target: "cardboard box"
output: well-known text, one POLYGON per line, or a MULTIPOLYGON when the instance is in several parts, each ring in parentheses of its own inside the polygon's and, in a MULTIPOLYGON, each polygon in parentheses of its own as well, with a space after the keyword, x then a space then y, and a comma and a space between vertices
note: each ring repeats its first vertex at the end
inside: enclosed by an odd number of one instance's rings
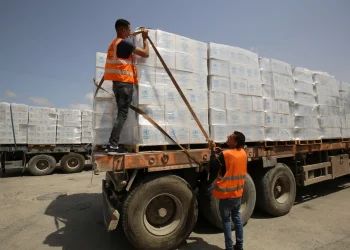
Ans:
POLYGON ((212 91, 226 93, 230 93, 231 89, 230 88, 230 79, 225 77, 215 76, 209 76, 209 90, 212 91))

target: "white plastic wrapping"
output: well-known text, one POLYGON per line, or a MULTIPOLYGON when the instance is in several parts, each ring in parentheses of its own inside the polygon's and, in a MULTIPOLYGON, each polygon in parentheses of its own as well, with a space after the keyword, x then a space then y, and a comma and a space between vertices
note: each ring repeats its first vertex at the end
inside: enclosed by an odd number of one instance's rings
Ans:
POLYGON ((209 111, 209 124, 212 125, 222 125, 227 124, 226 115, 226 110, 224 109, 220 109, 210 108, 209 111))
POLYGON ((224 93, 228 93, 231 91, 230 86, 230 79, 225 77, 215 76, 209 76, 209 91, 220 92, 224 93))
MULTIPOLYGON (((191 106, 191 107, 202 108, 207 108, 208 106, 208 93, 207 91, 197 90, 188 90, 185 95, 187 99, 191 106)), ((222 108, 223 106, 224 108, 224 100, 225 102, 224 98, 220 104, 222 108), (222 107, 222 103, 223 101, 223 105, 222 107)))
POLYGON ((175 51, 176 47, 176 35, 171 33, 159 30, 157 30, 156 33, 156 47, 170 50, 175 51))
POLYGON ((320 128, 320 126, 319 121, 317 117, 307 116, 296 116, 295 119, 295 128, 320 128))
MULTIPOLYGON (((190 126, 189 131, 189 142, 192 143, 206 143, 206 139, 200 128, 197 126, 190 126)), ((204 130, 206 131, 209 136, 209 126, 207 125, 205 126, 203 125, 204 130)))
POLYGON ((275 59, 270 59, 271 71, 282 74, 290 76, 292 76, 292 70, 291 65, 285 62, 280 61, 275 59))
POLYGON ((299 67, 295 67, 297 68, 293 69, 293 76, 296 81, 299 81, 307 83, 313 83, 313 75, 312 71, 309 70, 304 68, 299 67))
POLYGON ((317 101, 319 105, 325 105, 335 107, 340 107, 340 99, 338 97, 326 96, 318 95, 317 97, 317 101))
MULTIPOLYGON (((208 114, 208 109, 200 108, 193 108, 194 111, 197 117, 203 126, 208 124, 209 123, 208 114)), ((190 127, 192 127, 192 125, 197 126, 197 123, 191 113, 190 116, 190 127)))
POLYGON ((247 65, 258 68, 258 56, 257 54, 247 50, 237 47, 228 46, 228 50, 230 54, 229 61, 235 63, 247 65))
POLYGON ((180 125, 189 124, 190 118, 190 113, 187 107, 185 106, 177 107, 179 106, 165 106, 165 122, 166 122, 170 124, 176 124, 180 125))
POLYGON ((301 129, 295 129, 294 134, 295 141, 296 140, 318 140, 322 138, 321 134, 321 130, 320 129, 308 128, 303 128, 301 129))
POLYGON ((137 104, 141 105, 145 104, 146 105, 154 105, 159 106, 164 105, 165 101, 165 97, 164 86, 152 86, 144 84, 138 84, 138 91, 134 91, 135 96, 134 100, 137 104))
POLYGON ((242 125, 241 112, 242 111, 236 110, 226 110, 226 112, 227 124, 232 125, 242 125))
POLYGON ((260 72, 261 74, 261 80, 262 84, 266 85, 273 86, 273 77, 271 72, 267 71, 262 71, 260 72))
POLYGON ((317 105, 299 104, 295 104, 294 114, 297 116, 308 116, 317 117, 319 115, 318 112, 317 105))
POLYGON ((239 109, 239 94, 235 94, 227 93, 225 95, 225 109, 239 109))
POLYGON ((262 96, 263 94, 262 85, 260 81, 248 80, 247 89, 247 93, 248 95, 257 96, 262 96))
POLYGON ((277 73, 272 73, 273 77, 273 82, 274 86, 287 88, 294 89, 294 81, 292 76, 289 76, 277 73))
POLYGON ((193 57, 191 54, 182 52, 176 52, 175 56, 176 63, 175 61, 176 69, 177 70, 191 72, 195 71, 194 70, 194 62, 193 57))
POLYGON ((193 51, 194 57, 199 58, 205 59, 206 62, 208 57, 208 47, 207 43, 202 42, 193 40, 193 51))
POLYGON ((240 95, 239 100, 239 109, 241 110, 245 110, 249 111, 253 110, 252 96, 244 95, 240 95))
POLYGON ((277 113, 278 111, 278 101, 277 101, 273 99, 264 99, 264 111, 269 112, 277 113))
POLYGON ((106 60, 107 54, 105 53, 97 52, 96 55, 96 67, 103 68, 105 67, 106 60))
POLYGON ((341 138, 341 129, 339 128, 321 128, 322 139, 340 138, 341 138))
MULTIPOLYGON (((162 57, 165 63, 168 67, 170 69, 176 69, 176 54, 174 50, 173 50, 158 48, 158 51, 162 57)), ((157 56, 156 61, 156 67, 163 67, 162 63, 161 62, 157 56)))
POLYGON ((212 43, 209 43, 209 58, 212 59, 216 59, 225 61, 229 61, 229 54, 230 56, 229 50, 229 46, 225 45, 218 44, 214 43, 210 42, 212 43))
POLYGON ((143 66, 141 65, 137 65, 137 69, 138 81, 139 84, 143 84, 156 85, 156 69, 152 67, 143 66))
POLYGON ((245 65, 238 64, 234 63, 230 63, 229 66, 229 71, 230 75, 229 75, 231 79, 236 78, 247 79, 247 66, 245 65))
POLYGON ((226 61, 219 60, 215 59, 209 59, 209 74, 212 75, 227 77, 230 77, 229 63, 226 61))
POLYGON ((209 92, 209 108, 225 109, 225 93, 215 92, 209 92))
POLYGON ((231 83, 231 93, 240 94, 248 94, 248 84, 247 80, 239 78, 232 78, 230 79, 231 83))
POLYGON ((211 125, 210 127, 210 131, 211 139, 215 141, 216 142, 226 142, 227 138, 227 137, 230 133, 229 130, 229 126, 227 125, 211 125))
POLYGON ((207 79, 207 75, 197 74, 193 74, 192 77, 192 89, 197 90, 207 91, 208 90, 207 79))
POLYGON ((197 74, 206 75, 206 76, 208 75, 208 71, 207 60, 202 58, 196 57, 194 57, 193 60, 193 72, 197 74))
POLYGON ((262 97, 254 96, 252 96, 252 110, 255 111, 264 111, 264 101, 262 97))
POLYGON ((315 93, 313 83, 311 83, 300 81, 295 81, 294 88, 295 86, 295 91, 297 92, 306 93, 312 95, 316 94, 315 93))
POLYGON ((192 39, 185 37, 177 35, 175 35, 175 50, 178 52, 184 52, 189 54, 193 53, 195 46, 194 47, 194 42, 192 39))
MULTIPOLYGON (((184 124, 182 125, 166 125, 166 131, 170 136, 172 138, 178 143, 181 144, 188 143, 190 138, 189 133, 190 130, 188 125, 184 125, 184 124)), ((167 136, 166 139, 166 143, 169 144, 174 144, 167 136)))

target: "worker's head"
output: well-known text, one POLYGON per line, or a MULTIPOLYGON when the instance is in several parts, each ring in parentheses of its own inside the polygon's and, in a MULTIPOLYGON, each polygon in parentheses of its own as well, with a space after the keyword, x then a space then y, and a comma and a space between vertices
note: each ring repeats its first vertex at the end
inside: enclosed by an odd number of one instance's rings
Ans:
POLYGON ((236 131, 235 130, 232 134, 227 137, 227 139, 226 143, 229 148, 243 148, 245 143, 245 137, 243 133, 236 131))
POLYGON ((118 19, 115 23, 115 29, 117 33, 117 36, 123 39, 128 38, 130 36, 131 32, 130 22, 124 19, 118 19))

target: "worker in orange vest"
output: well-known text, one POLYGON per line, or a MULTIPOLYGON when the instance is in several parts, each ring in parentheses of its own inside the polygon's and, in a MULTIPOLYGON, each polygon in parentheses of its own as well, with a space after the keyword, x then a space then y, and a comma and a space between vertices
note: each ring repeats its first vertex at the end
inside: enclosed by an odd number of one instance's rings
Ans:
POLYGON ((243 226, 239 210, 240 210, 241 202, 247 170, 247 156, 244 148, 245 140, 245 136, 240 132, 235 131, 235 132, 227 137, 226 143, 230 150, 221 151, 217 157, 214 150, 215 144, 211 144, 212 152, 210 163, 211 173, 218 173, 213 188, 213 194, 215 198, 219 199, 219 208, 224 230, 225 242, 226 250, 243 250, 243 226), (231 217, 235 226, 236 244, 234 245, 232 240, 231 223, 231 217))
POLYGON ((119 146, 119 140, 121 132, 128 115, 128 111, 132 101, 133 91, 134 87, 138 82, 137 74, 134 57, 134 54, 147 58, 149 55, 149 49, 147 39, 148 33, 148 29, 142 29, 143 44, 143 48, 136 48, 131 39, 131 29, 130 24, 127 20, 119 19, 115 23, 115 29, 118 36, 109 44, 107 55, 103 80, 109 80, 113 81, 113 90, 116 99, 118 110, 117 118, 114 123, 113 129, 111 133, 107 150, 108 154, 116 154, 122 152, 119 146))

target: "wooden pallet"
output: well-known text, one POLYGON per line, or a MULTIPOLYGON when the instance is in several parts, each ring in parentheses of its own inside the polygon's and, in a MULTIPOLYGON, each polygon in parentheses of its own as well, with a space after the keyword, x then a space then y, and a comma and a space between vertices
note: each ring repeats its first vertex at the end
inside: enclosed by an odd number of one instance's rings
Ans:
POLYGON ((28 147, 55 147, 58 145, 55 144, 51 145, 43 144, 28 144, 28 147))
MULTIPOLYGON (((177 150, 181 150, 181 149, 178 145, 174 144, 175 145, 124 145, 124 149, 125 149, 129 152, 136 152, 134 153, 149 151, 166 151, 177 150)), ((199 144, 180 144, 183 148, 188 149, 206 149, 208 148, 208 144, 206 143, 203 143, 199 144)))
POLYGON ((322 140, 297 140, 296 143, 298 145, 309 145, 318 144, 322 144, 322 140))
POLYGON ((282 146, 292 146, 296 144, 296 141, 265 141, 264 144, 265 147, 269 147, 282 146))
POLYGON ((342 140, 341 138, 342 142, 350 142, 350 138, 342 138, 342 140))
POLYGON ((322 142, 327 143, 337 143, 342 142, 342 138, 333 138, 331 139, 322 139, 322 142))

